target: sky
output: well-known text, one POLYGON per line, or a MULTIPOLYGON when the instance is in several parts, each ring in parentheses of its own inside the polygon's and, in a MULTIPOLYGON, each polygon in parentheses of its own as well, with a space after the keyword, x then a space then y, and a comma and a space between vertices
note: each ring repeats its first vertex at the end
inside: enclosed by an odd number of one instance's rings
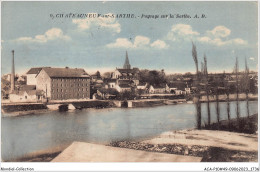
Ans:
POLYGON ((59 67, 83 68, 90 74, 98 70, 102 73, 123 66, 127 50, 131 66, 143 69, 152 69, 159 70, 164 69, 167 74, 176 73, 195 72, 195 67, 192 55, 192 41, 196 44, 199 62, 203 60, 203 55, 207 57, 209 72, 229 72, 233 70, 236 57, 238 57, 240 70, 244 70, 246 58, 250 70, 257 71, 258 57, 258 31, 257 24, 258 20, 257 7, 257 2, 244 2, 240 1, 222 2, 140 2, 111 2, 107 1, 93 2, 10 2, 1 3, 1 69, 2 75, 11 72, 11 51, 15 49, 15 69, 17 73, 24 74, 32 67, 40 67, 44 66, 59 67), (131 18, 122 18, 124 14, 130 14, 131 18), (183 18, 176 18, 178 16, 183 18))

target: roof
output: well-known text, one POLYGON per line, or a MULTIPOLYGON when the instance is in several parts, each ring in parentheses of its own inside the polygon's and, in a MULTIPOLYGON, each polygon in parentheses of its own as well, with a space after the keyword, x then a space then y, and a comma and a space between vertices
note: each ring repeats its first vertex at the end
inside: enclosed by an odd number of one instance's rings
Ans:
POLYGON ((127 85, 134 83, 132 80, 118 80, 118 84, 120 85, 121 84, 129 84, 127 85))
POLYGON ((100 72, 98 70, 97 72, 91 75, 91 76, 95 77, 93 76, 101 77, 100 74, 100 72))
POLYGON ((21 85, 20 89, 21 91, 34 90, 36 89, 36 85, 21 85))
POLYGON ((37 74, 41 71, 43 67, 38 67, 40 68, 32 68, 25 74, 37 74))
POLYGON ((116 79, 106 79, 108 80, 103 80, 106 81, 108 83, 114 83, 118 80, 116 79))
POLYGON ((25 94, 23 93, 27 93, 27 95, 31 95, 29 96, 34 95, 44 95, 44 92, 41 90, 19 90, 21 91, 16 90, 12 93, 10 94, 14 94, 22 96, 25 94))
POLYGON ((135 69, 117 69, 121 74, 124 73, 128 73, 135 74, 139 71, 136 67, 135 69))
POLYGON ((107 88, 109 89, 103 88, 101 88, 97 90, 103 94, 112 94, 113 95, 118 93, 118 91, 116 89, 112 88, 107 88))
POLYGON ((119 87, 124 88, 130 88, 130 85, 126 84, 120 84, 119 87))
POLYGON ((161 89, 166 87, 166 85, 152 85, 154 89, 161 89))
POLYGON ((143 82, 145 83, 140 82, 137 86, 144 86, 148 83, 143 82))
POLYGON ((78 68, 69 68, 65 67, 67 68, 43 68, 43 70, 47 73, 49 77, 54 78, 58 78, 63 77, 61 78, 70 77, 89 77, 89 76, 85 71, 84 69, 78 68))

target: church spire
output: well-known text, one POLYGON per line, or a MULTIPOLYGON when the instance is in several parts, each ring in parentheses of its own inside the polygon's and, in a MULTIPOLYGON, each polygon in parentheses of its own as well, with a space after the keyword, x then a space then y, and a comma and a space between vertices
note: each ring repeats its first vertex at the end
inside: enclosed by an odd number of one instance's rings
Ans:
POLYGON ((129 62, 128 55, 127 51, 126 50, 126 55, 125 62, 123 68, 126 69, 131 69, 131 66, 129 62))

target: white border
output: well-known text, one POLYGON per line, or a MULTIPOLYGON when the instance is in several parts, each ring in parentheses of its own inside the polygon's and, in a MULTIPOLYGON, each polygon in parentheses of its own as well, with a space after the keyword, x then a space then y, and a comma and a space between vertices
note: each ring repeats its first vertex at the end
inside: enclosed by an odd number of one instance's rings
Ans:
MULTIPOLYGON (((30 163, 26 162, 22 163, 4 162, 1 162, 0 165, 1 168, 10 168, 10 171, 26 171, 22 168, 33 168, 33 171, 205 171, 204 168, 228 168, 229 170, 223 170, 226 171, 230 170, 235 171, 234 168, 245 168, 250 169, 255 167, 259 168, 259 161, 260 153, 258 150, 258 163, 249 163, 245 162, 239 163, 233 163, 229 162, 221 163, 210 162, 204 163, 205 162, 195 163, 48 163, 50 162, 44 163, 45 162, 39 163, 30 163)), ((260 19, 259 14, 259 6, 260 8, 259 0, 228 0, 231 1, 243 1, 258 2, 258 20, 260 19)), ((170 1, 168 0, 141 0, 146 2, 151 1, 170 1)), ((23 0, 0 0, 3 1, 25 1, 23 0)), ((258 43, 259 45, 259 22, 258 24, 258 43)), ((72 1, 70 0, 55 0, 60 2, 65 1, 72 1)), ((259 62, 259 47, 258 45, 258 60, 259 62)), ((112 0, 115 1, 129 1, 127 0, 112 0)), ((260 104, 258 101, 258 113, 259 111, 260 104)), ((193 0, 181 0, 184 1, 195 1, 193 0)), ((0 38, 1 36, 1 26, 0 28, 0 38)), ((47 1, 45 0, 35 0, 38 1, 47 1)), ((258 137, 258 148, 259 146, 259 139, 258 137)), ((25 0, 28 1, 36 1, 34 0, 25 0)), ((204 0, 195 0, 198 1, 206 1, 204 0)), ((258 82, 260 78, 258 74, 258 82)), ((258 117, 258 125, 260 121, 258 117)), ((96 0, 88 0, 91 1, 98 1, 96 0)), ((217 0, 220 1, 227 1, 225 0, 217 0)), ((1 67, 1 60, 0 62, 0 69, 1 67)), ((258 93, 260 89, 258 86, 258 93)), ((1 124, 1 117, 0 119, 0 126, 1 124)), ((76 0, 79 1, 85 1, 83 0, 76 0)), ((113 1, 111 0, 104 0, 107 1, 113 1)), ((137 0, 130 0, 133 1, 139 1, 137 0)), ((179 1, 177 0, 170 0, 173 1, 179 1)), ((206 0, 209 1, 215 1, 213 0, 206 0)), ((260 127, 258 126, 258 132, 260 127)), ((214 171, 221 170, 217 169, 214 171)), ((259 67, 258 72, 259 74, 259 67)), ((1 7, 0 10, 1 13, 1 7)), ((1 16, 0 19, 1 22, 1 16)), ((1 137, 1 131, 0 134, 1 137)))

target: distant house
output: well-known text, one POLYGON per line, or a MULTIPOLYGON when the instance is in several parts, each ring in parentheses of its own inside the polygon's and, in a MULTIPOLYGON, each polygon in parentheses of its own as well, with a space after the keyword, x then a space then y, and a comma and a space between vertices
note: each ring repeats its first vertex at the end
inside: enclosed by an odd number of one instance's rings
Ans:
POLYGON ((162 85, 151 85, 149 88, 149 93, 152 94, 164 94, 166 91, 166 87, 163 83, 162 85))
POLYGON ((188 88, 184 82, 181 82, 177 81, 177 82, 166 84, 166 89, 167 93, 169 93, 177 95, 185 94, 189 94, 191 93, 191 89, 189 87, 188 88))
POLYGON ((99 71, 95 72, 97 73, 91 75, 91 80, 94 82, 98 82, 102 81, 102 78, 99 71))
POLYGON ((112 78, 115 79, 130 79, 134 80, 135 79, 136 81, 138 76, 139 70, 138 68, 134 68, 132 69, 116 69, 112 74, 112 78))
POLYGON ((27 77, 23 75, 21 76, 19 76, 17 80, 19 82, 25 82, 27 77))
POLYGON ((135 85, 133 80, 117 80, 116 83, 117 85, 126 84, 130 86, 134 86, 135 85))
POLYGON ((90 76, 86 73, 84 69, 75 68, 71 68, 65 67, 67 68, 42 68, 42 70, 37 74, 36 79, 36 89, 39 90, 43 90, 45 93, 45 95, 48 99, 53 100, 80 99, 89 99, 90 97, 90 76))
POLYGON ((30 85, 36 85, 36 77, 42 69, 44 67, 41 67, 37 68, 32 68, 26 73, 27 83, 25 84, 30 85))
POLYGON ((2 78, 3 79, 4 79, 10 82, 11 80, 11 74, 5 74, 7 75, 3 75, 2 78))
POLYGON ((109 88, 115 88, 116 86, 117 80, 115 79, 108 79, 104 81, 106 84, 108 89, 109 88))
POLYGON ((10 94, 9 96, 10 102, 33 102, 42 101, 44 97, 44 92, 39 90, 19 90, 21 91, 16 91, 10 94))
POLYGON ((166 84, 166 90, 167 92, 172 94, 176 94, 177 86, 174 84, 166 84))
POLYGON ((118 92, 122 92, 131 91, 131 86, 128 84, 118 84, 116 85, 116 89, 118 92))
POLYGON ((137 85, 137 89, 142 89, 143 90, 147 88, 148 84, 146 83, 140 83, 137 85))
POLYGON ((128 55, 127 51, 126 53, 126 56, 124 66, 123 64, 123 68, 116 68, 114 72, 112 74, 112 79, 122 79, 135 80, 134 82, 137 86, 139 83, 137 82, 139 82, 138 78, 139 70, 138 68, 131 68, 131 66, 129 62, 128 55))
POLYGON ((102 99, 115 99, 118 93, 118 92, 115 88, 111 88, 105 89, 106 88, 102 88, 97 90, 97 95, 102 99))

